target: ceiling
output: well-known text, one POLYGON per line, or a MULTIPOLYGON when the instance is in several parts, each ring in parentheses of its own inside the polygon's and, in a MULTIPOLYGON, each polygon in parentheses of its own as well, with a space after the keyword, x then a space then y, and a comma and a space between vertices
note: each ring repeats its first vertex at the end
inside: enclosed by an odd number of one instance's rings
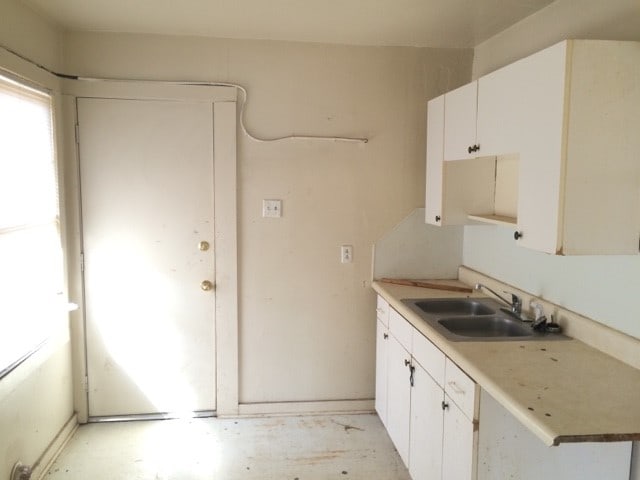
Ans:
POLYGON ((364 45, 438 47, 464 48, 473 47, 513 24, 550 4, 554 0, 107 0, 20 0, 64 29, 76 30, 207 36, 225 38, 262 39, 364 45))

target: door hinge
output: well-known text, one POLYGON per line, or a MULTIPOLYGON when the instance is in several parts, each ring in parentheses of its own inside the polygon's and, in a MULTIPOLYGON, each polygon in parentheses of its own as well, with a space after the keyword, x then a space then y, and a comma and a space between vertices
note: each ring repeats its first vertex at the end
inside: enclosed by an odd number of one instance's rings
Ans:
POLYGON ((80 256, 80 266, 81 272, 84 272, 84 253, 81 253, 80 256))
POLYGON ((79 124, 75 124, 75 140, 76 144, 79 144, 79 124))
POLYGON ((88 378, 88 376, 84 376, 82 380, 82 387, 85 393, 88 393, 89 391, 88 378))

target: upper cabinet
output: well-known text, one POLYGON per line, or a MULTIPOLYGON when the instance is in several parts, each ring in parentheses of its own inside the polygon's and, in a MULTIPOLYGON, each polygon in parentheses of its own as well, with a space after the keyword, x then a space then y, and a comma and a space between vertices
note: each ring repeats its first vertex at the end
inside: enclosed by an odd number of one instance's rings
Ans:
POLYGON ((472 143, 475 137, 475 82, 472 89, 467 86, 433 99, 428 104, 426 199, 425 206, 425 222, 435 225, 464 225, 472 222, 468 217, 469 209, 479 209, 486 211, 493 208, 495 195, 493 189, 495 181, 495 158, 474 158, 476 154, 472 143), (446 118, 459 118, 464 128, 455 130, 456 135, 451 134, 452 127, 447 127, 446 118), (466 107, 472 113, 473 126, 464 113, 466 107), (447 131, 449 131, 449 145, 450 159, 446 158, 447 131), (473 98, 473 108, 465 104, 464 98, 468 104, 473 98), (459 145, 455 145, 454 139, 458 139, 459 145), (470 91, 474 92, 472 96, 466 95, 470 91), (455 100, 449 101, 451 94, 455 100), (453 104, 453 114, 449 110, 453 104))
POLYGON ((479 147, 476 142, 477 91, 477 83, 475 81, 443 95, 446 114, 444 118, 444 160, 460 160, 472 158, 479 156, 479 147))
MULTIPOLYGON (((461 196, 452 203, 463 204, 464 213, 474 220, 512 224, 514 239, 521 246, 553 254, 638 254, 640 236, 640 134, 640 42, 574 40, 562 42, 477 80, 477 111, 475 115, 475 143, 480 149, 472 155, 477 157, 496 156, 493 183, 482 186, 494 200, 467 204, 460 201, 467 189, 487 182, 471 171, 479 166, 470 163, 468 178, 460 174, 458 185, 447 187, 447 161, 439 172, 434 167, 433 148, 427 146, 427 211, 431 202, 429 185, 439 181, 430 175, 440 176, 442 206, 437 207, 440 212, 447 212, 447 188, 459 191, 461 196)), ((457 117, 457 112, 448 122, 447 93, 444 97, 444 160, 447 160, 447 130, 457 117)), ((461 123, 467 130, 469 117, 461 123)), ((427 129, 434 123, 430 115, 427 129)))

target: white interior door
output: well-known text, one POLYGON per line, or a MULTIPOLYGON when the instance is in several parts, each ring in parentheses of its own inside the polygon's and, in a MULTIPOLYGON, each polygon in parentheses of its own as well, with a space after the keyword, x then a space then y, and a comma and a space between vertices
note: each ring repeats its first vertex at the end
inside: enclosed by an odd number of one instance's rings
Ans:
POLYGON ((78 98, 78 109, 83 235, 89 417, 161 413, 188 414, 192 412, 215 410, 215 290, 202 290, 202 281, 214 282, 213 127, 213 106, 212 102, 78 98))

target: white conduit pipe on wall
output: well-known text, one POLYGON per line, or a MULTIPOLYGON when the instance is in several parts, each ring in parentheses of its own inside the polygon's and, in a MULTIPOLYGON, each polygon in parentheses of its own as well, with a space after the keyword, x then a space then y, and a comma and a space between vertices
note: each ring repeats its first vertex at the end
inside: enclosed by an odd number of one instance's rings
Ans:
POLYGON ((241 102, 239 120, 240 126, 245 135, 254 141, 262 143, 268 143, 286 140, 324 140, 367 144, 370 139, 364 138, 340 136, 302 135, 298 135, 294 134, 269 138, 260 138, 250 133, 245 127, 244 118, 245 107, 248 100, 248 94, 246 88, 239 84, 224 82, 179 81, 146 80, 115 78, 103 78, 85 77, 55 72, 47 67, 32 60, 1 44, 0 48, 41 69, 54 76, 64 79, 82 81, 109 81, 132 82, 146 83, 150 82, 168 85, 183 85, 202 86, 225 87, 232 87, 242 92, 243 97, 241 102))

